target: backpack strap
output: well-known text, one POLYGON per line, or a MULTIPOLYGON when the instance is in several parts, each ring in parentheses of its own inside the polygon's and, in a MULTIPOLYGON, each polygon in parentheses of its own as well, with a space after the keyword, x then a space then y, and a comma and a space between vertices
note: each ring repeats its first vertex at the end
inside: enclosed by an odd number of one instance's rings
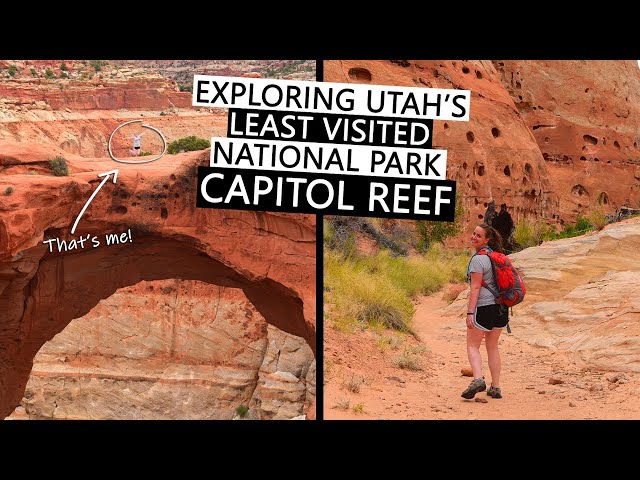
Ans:
MULTIPOLYGON (((491 248, 487 246, 480 249, 472 256, 472 260, 475 255, 488 255, 494 251, 491 248)), ((489 291, 496 299, 500 296, 491 288, 488 285, 484 280, 481 281, 481 285, 489 291)), ((469 271, 470 267, 470 261, 467 270, 467 277, 469 277, 470 273, 469 271)), ((495 276, 495 270, 494 272, 494 278, 495 276)), ((492 265, 492 270, 493 268, 493 263, 492 265)))

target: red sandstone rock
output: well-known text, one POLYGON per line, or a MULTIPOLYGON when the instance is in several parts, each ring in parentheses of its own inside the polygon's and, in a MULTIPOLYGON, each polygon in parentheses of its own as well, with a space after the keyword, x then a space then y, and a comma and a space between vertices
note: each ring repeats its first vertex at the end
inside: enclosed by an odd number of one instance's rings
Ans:
MULTIPOLYGON (((20 402, 35 354, 45 341, 49 340, 73 319, 84 315, 102 299, 108 297, 119 288, 144 280, 183 278, 243 289, 247 297, 266 320, 284 331, 305 338, 315 352, 315 216, 246 211, 195 209, 196 165, 208 165, 209 151, 171 155, 149 165, 117 165, 110 160, 69 156, 68 163, 72 174, 66 177, 43 175, 0 175, 0 188, 3 193, 9 184, 15 189, 11 195, 0 195, 0 335, 0 415, 7 416, 20 402), (124 245, 104 246, 64 254, 48 253, 42 239, 53 237, 71 239, 69 231, 78 213, 100 181, 96 174, 120 168, 117 184, 106 183, 82 217, 76 235, 118 233, 131 229, 134 242, 124 245)), ((20 154, 10 150, 5 156, 17 168, 16 162, 22 163, 20 154)), ((38 148, 24 144, 25 151, 41 152, 38 148)))

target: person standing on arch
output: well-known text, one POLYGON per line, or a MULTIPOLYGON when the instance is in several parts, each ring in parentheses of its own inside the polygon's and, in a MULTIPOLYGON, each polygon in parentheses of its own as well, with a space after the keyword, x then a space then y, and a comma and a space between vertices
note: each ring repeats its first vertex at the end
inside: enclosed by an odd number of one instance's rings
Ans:
POLYGON ((133 134, 133 137, 131 137, 133 140, 133 149, 128 150, 132 156, 139 156, 141 152, 141 136, 142 136, 148 132, 144 132, 140 134, 133 134))

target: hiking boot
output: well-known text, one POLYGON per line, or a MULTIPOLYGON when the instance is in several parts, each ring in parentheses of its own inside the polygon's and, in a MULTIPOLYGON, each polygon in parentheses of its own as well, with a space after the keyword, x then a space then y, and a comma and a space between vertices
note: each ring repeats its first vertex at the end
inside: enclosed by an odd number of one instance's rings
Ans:
POLYGON ((492 384, 489 389, 487 391, 487 395, 495 399, 499 399, 502 398, 501 391, 500 387, 494 387, 492 384))
POLYGON ((463 392, 461 396, 466 399, 472 399, 479 392, 486 390, 486 384, 483 377, 481 378, 477 378, 472 381, 467 389, 463 392))

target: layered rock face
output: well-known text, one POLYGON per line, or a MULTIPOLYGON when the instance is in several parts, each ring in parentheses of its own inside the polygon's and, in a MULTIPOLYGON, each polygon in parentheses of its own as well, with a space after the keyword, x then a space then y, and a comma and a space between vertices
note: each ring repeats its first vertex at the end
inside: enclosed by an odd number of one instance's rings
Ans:
POLYGON ((580 214, 585 214, 597 206, 608 212, 624 205, 637 209, 640 198, 640 136, 636 130, 640 119, 640 70, 636 61, 493 61, 503 83, 509 92, 520 114, 535 138, 544 158, 554 192, 560 197, 560 214, 562 219, 573 219, 580 214))
POLYGON ((102 301, 86 315, 73 321, 60 333, 42 347, 36 356, 21 408, 13 416, 19 418, 21 410, 30 418, 81 419, 233 419, 242 406, 249 408, 242 418, 261 419, 289 419, 303 415, 315 398, 315 363, 313 352, 302 338, 287 334, 268 324, 240 290, 210 285, 199 282, 174 279, 141 283, 117 291, 114 295, 102 301))
MULTIPOLYGON (((513 335, 532 344, 570 354, 580 364, 595 369, 640 372, 640 284, 637 280, 640 273, 640 220, 636 218, 608 226, 602 231, 584 236, 544 243, 540 246, 526 249, 510 256, 524 277, 527 293, 524 303, 513 307, 511 323, 513 335)), ((464 314, 468 289, 448 309, 452 312, 464 314)))
POLYGON ((524 216, 553 225, 574 221, 579 214, 587 214, 597 207, 608 213, 624 204, 636 208, 640 199, 640 151, 635 127, 640 119, 640 73, 636 61, 325 61, 325 81, 442 88, 467 89, 471 92, 470 122, 434 121, 433 146, 448 150, 447 178, 455 180, 464 200, 465 213, 464 220, 465 232, 482 219, 489 202, 494 199, 496 205, 506 204, 508 212, 516 222, 524 216))
POLYGON ((62 330, 71 320, 84 316, 101 300, 109 297, 120 288, 146 281, 176 278, 241 289, 267 322, 290 334, 302 337, 315 352, 315 216, 291 214, 195 208, 196 166, 208 164, 209 151, 172 155, 148 165, 121 165, 117 183, 107 182, 84 214, 74 237, 69 232, 80 210, 101 180, 96 174, 113 170, 113 161, 66 155, 71 175, 56 178, 43 167, 52 149, 24 144, 4 155, 5 171, 21 173, 0 175, 0 189, 13 188, 11 195, 0 195, 0 309, 3 313, 0 330, 0 415, 6 416, 20 403, 31 368, 32 360, 42 345, 62 330), (102 245, 65 252, 49 252, 43 240, 47 238, 71 239, 86 235, 99 237, 102 245), (133 241, 117 245, 106 246, 104 234, 125 232, 130 229, 133 241), (25 173, 30 168, 43 169, 35 175, 25 173))
POLYGON ((122 123, 133 120, 142 120, 161 130, 168 142, 191 135, 207 138, 226 135, 226 113, 218 109, 191 108, 191 93, 180 91, 176 81, 161 76, 152 70, 141 68, 133 69, 127 68, 117 69, 112 65, 103 66, 99 73, 77 61, 66 61, 68 70, 63 72, 69 76, 61 79, 60 62, 26 61, 16 61, 18 72, 14 78, 0 80, 0 141, 39 143, 57 147, 67 153, 78 154, 87 157, 106 157, 109 138, 114 129, 122 123), (50 79, 40 77, 47 68, 54 74, 54 78, 50 79), (33 68, 39 76, 33 77, 28 71, 33 68), (89 71, 91 76, 82 79, 89 71))

